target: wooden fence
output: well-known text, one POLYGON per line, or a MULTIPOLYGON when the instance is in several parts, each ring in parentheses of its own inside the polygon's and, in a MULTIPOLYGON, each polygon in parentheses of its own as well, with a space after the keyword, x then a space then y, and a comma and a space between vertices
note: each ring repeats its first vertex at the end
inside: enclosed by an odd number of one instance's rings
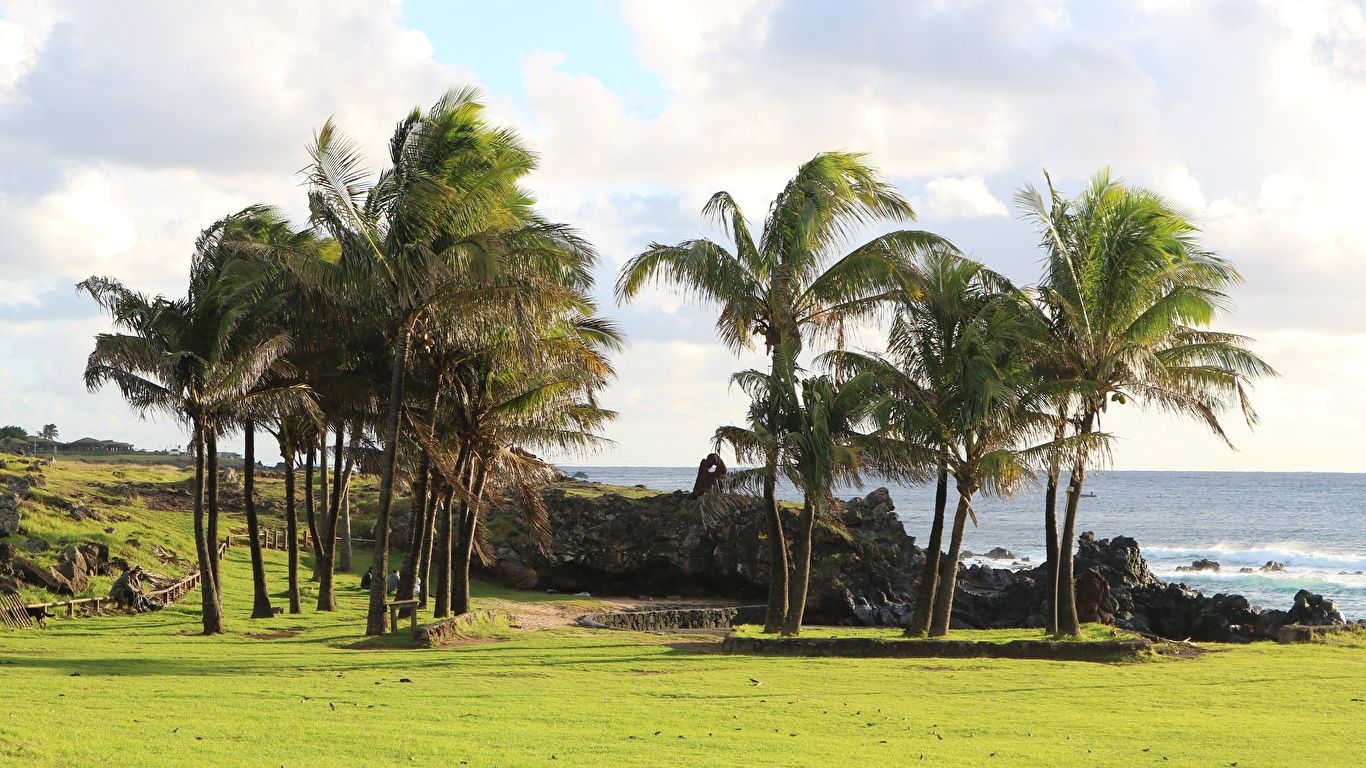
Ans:
MULTIPOLYGON (((77 617, 77 607, 87 607, 85 615, 102 615, 104 607, 115 602, 111 596, 82 598, 25 605, 18 604, 17 595, 0 595, 0 619, 6 626, 17 627, 33 626, 29 615, 54 615, 63 611, 68 618, 77 617)), ((143 594, 148 600, 158 601, 163 605, 178 601, 200 584, 201 573, 197 569, 165 588, 143 594)), ((220 560, 231 546, 230 537, 220 542, 217 548, 217 554, 220 560)))

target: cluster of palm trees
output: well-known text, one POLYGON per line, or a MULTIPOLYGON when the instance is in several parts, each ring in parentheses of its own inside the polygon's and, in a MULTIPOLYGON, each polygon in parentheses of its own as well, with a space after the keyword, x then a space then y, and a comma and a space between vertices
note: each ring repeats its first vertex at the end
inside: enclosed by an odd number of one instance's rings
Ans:
POLYGON ((285 464, 285 511, 289 533, 289 612, 300 611, 298 469, 302 463, 304 508, 314 548, 319 610, 335 609, 334 572, 340 559, 349 567, 349 484, 357 470, 380 476, 366 633, 386 631, 386 581, 392 552, 402 554, 399 599, 431 595, 437 617, 468 611, 470 562, 482 549, 481 518, 489 504, 514 501, 534 535, 545 541, 549 530, 539 489, 556 471, 532 451, 588 449, 602 440, 598 430, 616 414, 599 406, 595 395, 613 376, 608 355, 623 343, 618 329, 599 316, 590 295, 596 253, 572 228, 544 219, 523 185, 536 160, 514 132, 488 123, 476 92, 457 89, 399 121, 389 144, 388 167, 373 177, 364 170, 357 146, 328 120, 308 148, 309 225, 295 228, 278 210, 260 204, 226 217, 207 228, 196 243, 187 294, 175 299, 138 293, 111 278, 93 277, 80 284, 111 316, 116 332, 99 334, 85 370, 88 388, 113 383, 137 412, 169 414, 188 425, 195 457, 194 516, 206 634, 223 631, 217 549, 219 538, 218 441, 240 430, 245 441, 244 508, 253 561, 254 617, 271 615, 254 499, 255 435, 262 428, 274 436, 285 464), (395 500, 405 488, 411 500, 406 510, 395 500), (407 532, 404 541, 391 541, 391 530, 407 532))
POLYGON ((935 481, 934 516, 909 635, 943 636, 951 625, 959 555, 976 494, 1005 495, 1040 479, 1044 486, 1050 633, 1074 636, 1079 632, 1072 561, 1078 509, 1087 471, 1106 460, 1110 437, 1099 426, 1108 405, 1129 402, 1195 418, 1227 441, 1219 417, 1233 408, 1255 423, 1245 385, 1274 371, 1248 348, 1248 338, 1210 329, 1240 276, 1229 263, 1201 246, 1195 226, 1160 196, 1099 173, 1075 200, 1026 185, 1015 202, 1040 235, 1045 273, 1035 287, 1021 287, 965 256, 943 237, 901 228, 853 246, 861 229, 915 219, 910 204, 858 155, 831 151, 804 163, 771 204, 757 241, 733 197, 718 192, 704 208, 732 240, 731 248, 706 238, 650 247, 624 265, 617 283, 618 297, 627 301, 652 282, 676 287, 718 309, 717 333, 736 352, 762 339, 770 362, 768 371, 741 371, 732 380, 752 397, 747 425, 719 427, 715 443, 729 445, 752 470, 733 473, 715 486, 714 502, 727 490, 747 489, 763 498, 770 567, 765 631, 796 635, 803 623, 815 523, 838 526, 836 489, 860 484, 863 472, 905 482, 935 481), (844 344, 846 328, 880 318, 890 318, 890 332, 882 352, 853 352, 844 344), (790 526, 774 493, 780 476, 803 493, 802 509, 790 526), (1058 528, 1058 494, 1064 471, 1068 473, 1061 532, 1058 528), (959 498, 951 521, 945 518, 951 477, 959 498), (810 354, 807 345, 829 343, 824 354, 810 354), (802 365, 826 371, 812 376, 802 365))

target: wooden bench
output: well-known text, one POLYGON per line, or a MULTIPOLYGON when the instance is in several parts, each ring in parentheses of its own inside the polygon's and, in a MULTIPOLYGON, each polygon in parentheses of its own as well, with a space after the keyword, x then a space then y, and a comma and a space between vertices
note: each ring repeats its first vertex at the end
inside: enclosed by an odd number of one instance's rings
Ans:
POLYGON ((417 614, 417 609, 420 603, 419 599, 407 599, 405 600, 397 600, 386 603, 389 611, 390 625, 396 633, 398 630, 398 618, 399 612, 405 609, 409 609, 409 615, 411 619, 411 630, 414 638, 416 637, 418 629, 417 614))

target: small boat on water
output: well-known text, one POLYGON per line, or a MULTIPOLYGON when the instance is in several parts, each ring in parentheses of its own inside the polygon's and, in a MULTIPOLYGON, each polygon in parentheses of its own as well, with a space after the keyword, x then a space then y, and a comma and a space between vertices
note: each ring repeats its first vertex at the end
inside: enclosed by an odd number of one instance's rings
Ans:
POLYGON ((1093 493, 1082 493, 1080 498, 1095 498, 1097 494, 1093 493))

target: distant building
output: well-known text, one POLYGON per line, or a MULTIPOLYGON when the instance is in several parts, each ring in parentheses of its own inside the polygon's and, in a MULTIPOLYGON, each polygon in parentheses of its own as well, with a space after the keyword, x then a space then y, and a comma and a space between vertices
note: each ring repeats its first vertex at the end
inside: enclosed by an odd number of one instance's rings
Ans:
POLYGON ((88 437, 70 442, 62 442, 34 436, 21 438, 13 437, 0 440, 0 450, 6 452, 43 455, 55 453, 60 454, 123 454, 136 452, 132 444, 113 440, 104 440, 88 437))
POLYGON ((57 445, 57 452, 88 454, 107 454, 130 453, 134 451, 133 444, 112 440, 103 440, 87 437, 72 442, 57 445))

